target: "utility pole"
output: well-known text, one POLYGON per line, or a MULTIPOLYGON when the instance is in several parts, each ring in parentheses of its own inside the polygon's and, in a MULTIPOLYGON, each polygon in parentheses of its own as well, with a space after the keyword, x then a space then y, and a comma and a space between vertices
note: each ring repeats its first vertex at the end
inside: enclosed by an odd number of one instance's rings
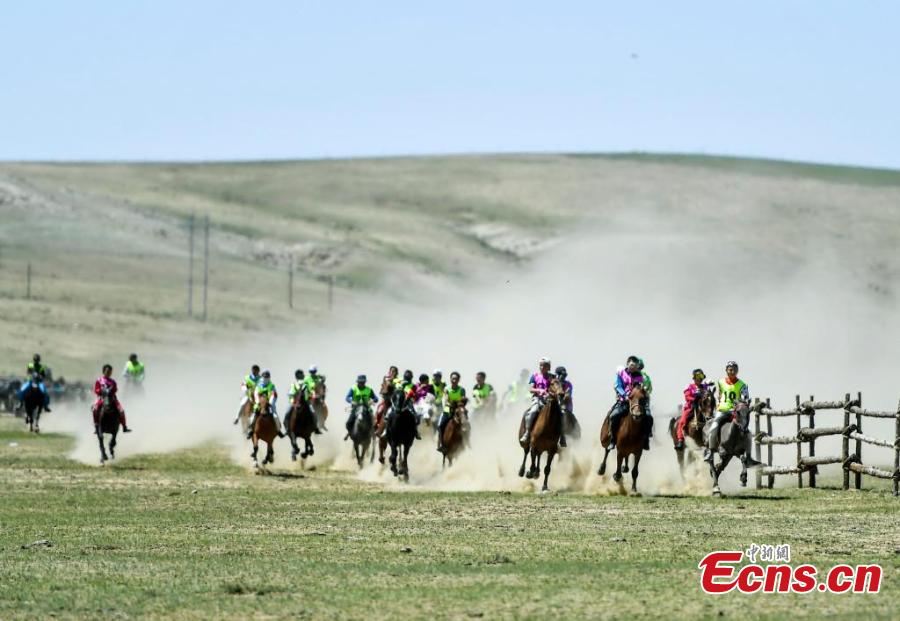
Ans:
POLYGON ((293 309, 293 287, 294 265, 294 256, 292 253, 289 258, 288 269, 288 303, 289 309, 293 309))
POLYGON ((204 266, 203 289, 202 305, 203 309, 202 319, 206 323, 208 314, 208 291, 209 269, 209 244, 210 222, 208 214, 204 218, 204 266))
POLYGON ((329 274, 328 279, 328 311, 331 312, 333 308, 333 298, 334 276, 329 274))
POLYGON ((193 271, 194 249, 194 240, 195 218, 194 214, 191 214, 188 221, 189 241, 189 263, 187 287, 188 288, 187 313, 190 318, 193 314, 193 271))
POLYGON ((32 271, 32 267, 31 262, 28 261, 26 271, 26 299, 29 300, 31 299, 31 291, 32 271))

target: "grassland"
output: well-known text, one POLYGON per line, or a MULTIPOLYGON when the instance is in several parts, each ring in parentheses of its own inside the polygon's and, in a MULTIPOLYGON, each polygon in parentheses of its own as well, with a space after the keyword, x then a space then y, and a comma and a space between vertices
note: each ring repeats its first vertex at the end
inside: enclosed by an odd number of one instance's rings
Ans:
POLYGON ((317 619, 406 618, 733 618, 737 619, 836 618, 895 619, 900 605, 900 530, 896 500, 883 488, 858 493, 830 489, 749 491, 739 497, 611 497, 574 494, 460 493, 389 491, 341 472, 280 470, 258 477, 233 464, 224 450, 212 445, 169 454, 133 457, 103 469, 67 460, 71 439, 62 435, 29 436, 21 432, 19 421, 3 417, 0 430, 0 619, 88 618, 284 618, 317 619), (823 568, 839 563, 881 563, 886 573, 878 595, 700 595, 697 562, 707 550, 742 549, 752 543, 792 543, 793 563, 808 562, 823 568), (22 547, 46 539, 52 546, 22 547))

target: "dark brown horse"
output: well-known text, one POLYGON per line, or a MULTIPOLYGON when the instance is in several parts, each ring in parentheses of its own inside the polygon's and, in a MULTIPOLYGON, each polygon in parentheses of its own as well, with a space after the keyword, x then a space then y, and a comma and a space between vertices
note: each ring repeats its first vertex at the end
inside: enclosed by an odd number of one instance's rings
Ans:
MULTIPOLYGON (((388 444, 385 415, 390 404, 390 399, 395 387, 391 379, 386 376, 383 380, 380 390, 380 395, 381 399, 376 407, 375 416, 375 426, 374 430, 378 451, 378 459, 380 464, 384 465, 386 461, 385 455, 387 450, 388 444)), ((370 460, 374 460, 374 449, 370 460)))
POLYGON ((296 461, 298 454, 302 460, 314 454, 314 446, 311 438, 316 428, 316 416, 310 403, 302 397, 302 391, 297 391, 286 417, 286 430, 290 440, 292 448, 291 457, 292 461, 296 461), (304 439, 304 450, 301 454, 297 441, 298 437, 304 439))
MULTIPOLYGON (((690 416, 684 430, 685 439, 690 438, 698 448, 706 448, 706 441, 703 431, 706 422, 713 417, 716 406, 715 395, 711 389, 702 389, 692 403, 690 416)), ((676 429, 679 417, 672 417, 669 424, 669 431, 676 453, 679 466, 683 472, 686 459, 690 462, 697 458, 696 452, 692 450, 685 452, 686 446, 678 448, 677 434, 676 429)))
POLYGON ((315 416, 317 424, 320 430, 327 431, 326 423, 329 413, 326 401, 326 389, 325 378, 322 376, 317 376, 310 401, 310 405, 315 416))
MULTIPOLYGON (((628 397, 628 414, 622 417, 620 421, 615 444, 617 467, 613 477, 616 482, 621 482, 623 470, 623 460, 625 464, 625 472, 627 472, 627 457, 634 455, 634 463, 631 471, 632 477, 632 491, 636 492, 636 483, 639 472, 639 464, 642 454, 645 437, 643 426, 644 409, 646 393, 642 386, 635 386, 631 391, 628 397)), ((598 471, 598 475, 604 475, 606 470, 606 464, 610 449, 610 417, 612 409, 603 422, 600 435, 601 444, 605 451, 602 463, 598 471)))
MULTIPOLYGON (((519 472, 520 477, 525 476, 530 479, 539 478, 541 457, 543 453, 548 453, 547 461, 544 471, 544 477, 542 491, 548 491, 548 480, 553 460, 557 452, 563 424, 563 407, 561 402, 566 395, 558 380, 554 377, 551 381, 546 400, 540 410, 536 415, 527 442, 519 442, 524 452, 523 459, 519 472), (531 458, 531 465, 526 475, 525 464, 530 452, 531 458)), ((525 421, 523 417, 519 427, 518 436, 520 440, 525 431, 525 421)))
POLYGON ((448 464, 452 466, 453 460, 469 443, 470 426, 466 406, 467 400, 464 399, 456 403, 450 419, 445 426, 442 439, 443 443, 442 451, 443 455, 442 468, 448 464))
POLYGON ((253 449, 251 455, 255 468, 260 469, 260 464, 257 458, 259 441, 261 440, 267 443, 267 450, 266 455, 263 461, 263 465, 274 462, 274 453, 273 442, 278 434, 277 424, 271 411, 268 398, 261 394, 258 403, 259 415, 256 419, 253 430, 252 439, 252 443, 253 449))
MULTIPOLYGON (((370 406, 366 403, 356 403, 351 405, 354 416, 354 422, 352 427, 349 432, 350 438, 353 444, 353 453, 359 467, 362 468, 366 454, 370 449, 374 435, 374 419, 370 406)), ((371 462, 375 452, 373 447, 372 452, 371 462)))
POLYGON ((101 456, 101 466, 110 459, 115 459, 115 449, 117 442, 117 436, 120 426, 120 414, 117 405, 107 392, 102 395, 102 403, 100 407, 99 419, 99 423, 96 427, 95 431, 97 435, 101 456), (111 436, 109 443, 109 453, 107 453, 104 441, 104 433, 111 436))
POLYGON ((22 401, 26 416, 25 422, 29 427, 29 432, 40 433, 39 423, 41 415, 44 409, 45 398, 39 387, 41 380, 38 374, 34 373, 31 378, 29 386, 22 397, 22 401))

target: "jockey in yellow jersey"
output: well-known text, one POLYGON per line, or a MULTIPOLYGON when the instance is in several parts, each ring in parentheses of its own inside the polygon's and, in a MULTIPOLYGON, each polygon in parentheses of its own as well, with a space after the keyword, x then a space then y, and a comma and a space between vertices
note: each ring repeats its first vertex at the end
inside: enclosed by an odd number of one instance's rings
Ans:
MULTIPOLYGON (((718 398, 717 411, 708 431, 709 446, 704 453, 704 460, 711 462, 718 447, 720 426, 731 419, 737 402, 750 403, 749 387, 744 381, 738 378, 739 367, 735 361, 728 361, 725 368, 726 376, 717 382, 718 398)), ((762 463, 754 459, 751 454, 752 441, 748 441, 746 445, 745 459, 748 467, 758 466, 762 463)), ((744 433, 749 433, 749 429, 743 429, 744 433)))

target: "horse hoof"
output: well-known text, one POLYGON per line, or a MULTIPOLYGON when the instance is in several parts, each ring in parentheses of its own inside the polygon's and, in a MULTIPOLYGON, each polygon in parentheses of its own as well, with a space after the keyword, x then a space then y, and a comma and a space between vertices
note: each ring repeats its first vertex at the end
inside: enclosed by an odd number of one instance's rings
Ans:
POLYGON ((600 476, 604 476, 605 474, 605 469, 606 471, 605 465, 600 465, 602 466, 598 469, 597 474, 600 476))
POLYGON ((627 474, 629 471, 629 469, 627 465, 623 465, 622 472, 623 474, 627 474))
POLYGON ((721 491, 719 487, 717 486, 713 488, 712 492, 713 496, 721 496, 721 491))
POLYGON ((292 461, 295 462, 297 461, 297 455, 296 453, 292 453, 291 456, 292 461))
POLYGON ((620 482, 622 479, 622 475, 619 473, 615 473, 613 476, 613 480, 616 482, 620 482))
POLYGON ((524 477, 525 473, 525 472, 524 468, 521 468, 518 473, 519 478, 520 477, 524 477))

